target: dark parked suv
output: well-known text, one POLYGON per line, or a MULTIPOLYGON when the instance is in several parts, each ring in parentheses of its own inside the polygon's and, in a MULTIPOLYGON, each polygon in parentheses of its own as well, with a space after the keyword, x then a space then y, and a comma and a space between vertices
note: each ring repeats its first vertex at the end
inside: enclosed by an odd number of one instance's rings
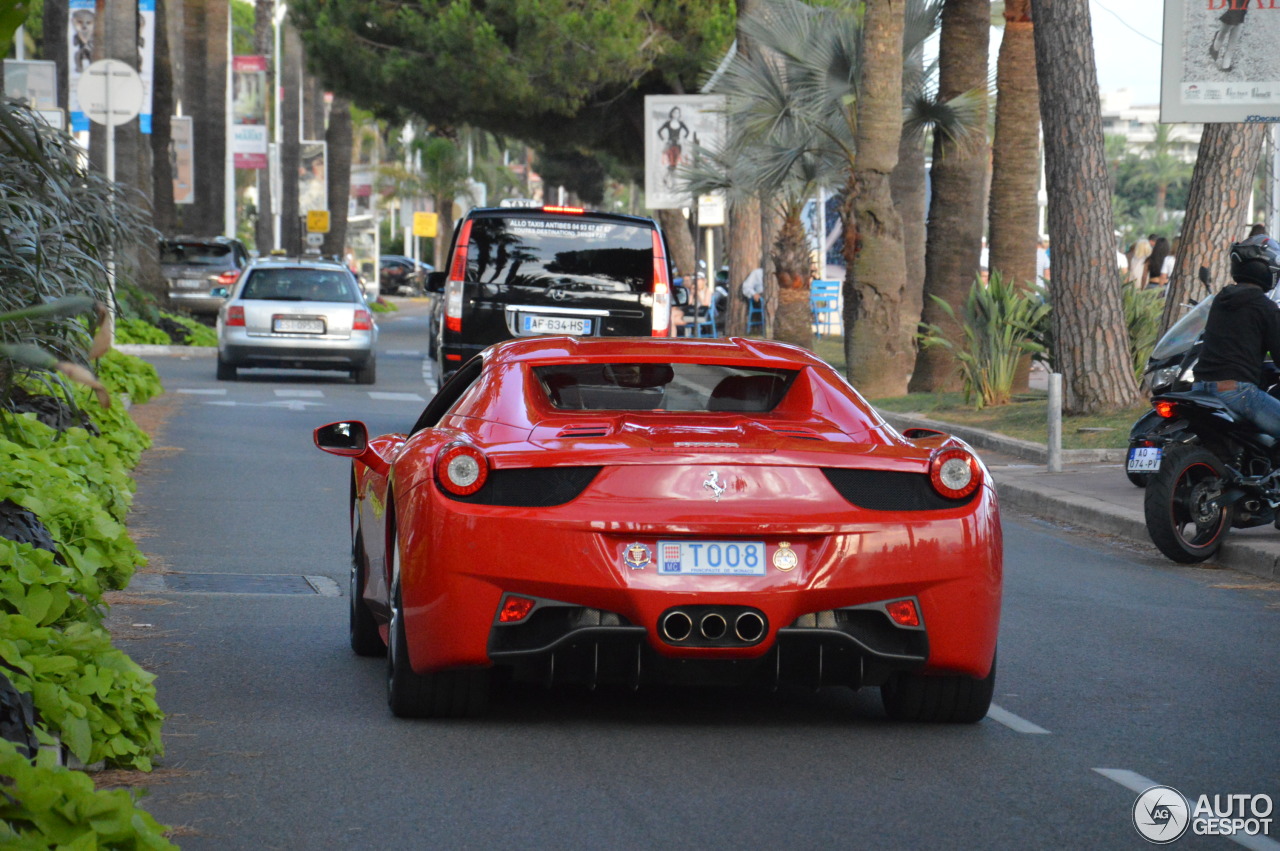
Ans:
POLYGON ((161 239, 159 249, 161 270, 166 282, 170 306, 211 317, 216 315, 224 300, 221 296, 216 296, 211 292, 216 286, 230 287, 249 261, 248 252, 240 241, 225 237, 200 237, 183 236, 161 239))
POLYGON ((671 332, 671 277, 664 236, 654 219, 562 207, 474 209, 457 226, 445 271, 431 273, 428 287, 439 293, 434 348, 444 377, 486 346, 513 337, 544 335, 627 336, 668 336, 671 332))

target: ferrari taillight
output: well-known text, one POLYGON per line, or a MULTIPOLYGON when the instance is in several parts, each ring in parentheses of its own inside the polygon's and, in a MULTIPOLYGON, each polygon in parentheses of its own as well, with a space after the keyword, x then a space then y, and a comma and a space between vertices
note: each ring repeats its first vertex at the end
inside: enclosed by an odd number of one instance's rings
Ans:
POLYGON ((361 330, 368 331, 372 330, 372 319, 369 311, 363 309, 359 309, 355 311, 353 323, 353 330, 361 330))
POLYGON ((953 499, 961 499, 973 493, 981 482, 981 472, 976 458, 964 449, 954 448, 944 450, 934 455, 930 463, 930 481, 937 492, 943 496, 953 499))
POLYGON ((498 622, 505 624, 518 622, 526 618, 536 605, 536 601, 525 597, 510 595, 504 601, 498 616, 498 622))
POLYGON ((653 276, 653 297, 651 331, 652 337, 666 337, 670 335, 671 309, 671 301, 670 278, 665 250, 660 233, 655 228, 652 232, 653 276))
POLYGON ((1165 418, 1172 418, 1176 416, 1175 407, 1173 403, 1165 400, 1161 400, 1154 403, 1155 410, 1160 417, 1165 418))
POLYGON ((919 627, 921 622, 918 610, 914 599, 906 599, 889 602, 885 604, 885 609, 891 619, 897 624, 902 626, 919 627))
POLYGON ((227 310, 225 325, 229 327, 245 327, 245 315, 243 306, 230 306, 227 310))
POLYGON ((443 448, 436 460, 436 475, 440 486, 449 493, 459 496, 471 495, 482 488, 488 476, 488 463, 483 453, 470 444, 454 443, 443 448))

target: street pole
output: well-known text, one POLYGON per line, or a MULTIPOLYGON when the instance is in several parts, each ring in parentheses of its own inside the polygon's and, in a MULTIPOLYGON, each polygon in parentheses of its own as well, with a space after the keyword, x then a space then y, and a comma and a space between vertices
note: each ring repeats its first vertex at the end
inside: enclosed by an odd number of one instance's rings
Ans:
POLYGON ((1062 473, 1062 373, 1051 373, 1048 378, 1048 473, 1062 473))
POLYGON ((283 141, 283 132, 281 74, 282 65, 281 60, 281 26, 287 11, 287 3, 277 2, 273 17, 273 54, 274 74, 273 87, 274 109, 274 136, 276 155, 269 163, 275 175, 272 195, 273 249, 277 251, 282 248, 282 236, 281 219, 283 182, 281 148, 283 141))
POLYGON ((237 229, 235 191, 236 187, 234 159, 233 62, 231 5, 229 2, 227 13, 228 32, 226 50, 226 81, 224 103, 224 135, 225 139, 224 188, 224 234, 230 238, 235 238, 237 229))

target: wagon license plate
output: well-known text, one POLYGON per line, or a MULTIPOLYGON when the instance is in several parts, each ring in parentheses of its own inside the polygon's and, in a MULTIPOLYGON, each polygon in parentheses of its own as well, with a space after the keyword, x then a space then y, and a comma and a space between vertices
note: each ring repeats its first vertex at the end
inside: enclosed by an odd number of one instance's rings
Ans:
POLYGON ((190 289, 196 289, 210 286, 209 280, 203 279, 180 278, 177 282, 179 288, 190 289))
POLYGON ((1129 452, 1127 467, 1128 472, 1154 472, 1159 470, 1161 461, 1162 453, 1161 447, 1132 447, 1129 452))
POLYGON ((325 321, 321 318, 296 317, 280 316, 273 316, 273 331, 279 333, 305 333, 324 334, 326 329, 325 321))
POLYGON ((658 573, 670 575, 736 575, 748 576, 765 575, 765 547, 763 542, 719 541, 659 541, 658 573))
POLYGON ((555 334, 586 335, 591 333, 591 320, 587 318, 576 318, 549 316, 533 314, 523 314, 522 319, 523 332, 535 334, 555 334))

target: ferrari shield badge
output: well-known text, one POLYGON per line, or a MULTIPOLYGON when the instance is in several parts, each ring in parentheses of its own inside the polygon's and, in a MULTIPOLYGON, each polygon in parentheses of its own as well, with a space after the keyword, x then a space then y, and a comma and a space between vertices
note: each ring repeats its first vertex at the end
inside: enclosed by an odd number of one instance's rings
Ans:
POLYGON ((634 543, 627 546, 624 553, 624 562, 627 567, 636 570, 643 569, 651 563, 652 559, 652 552, 647 545, 640 543, 634 543))
POLYGON ((794 569, 798 564, 798 556, 794 550, 790 546, 789 542, 784 541, 779 543, 778 548, 774 552, 772 556, 772 564, 779 570, 785 572, 794 569))

